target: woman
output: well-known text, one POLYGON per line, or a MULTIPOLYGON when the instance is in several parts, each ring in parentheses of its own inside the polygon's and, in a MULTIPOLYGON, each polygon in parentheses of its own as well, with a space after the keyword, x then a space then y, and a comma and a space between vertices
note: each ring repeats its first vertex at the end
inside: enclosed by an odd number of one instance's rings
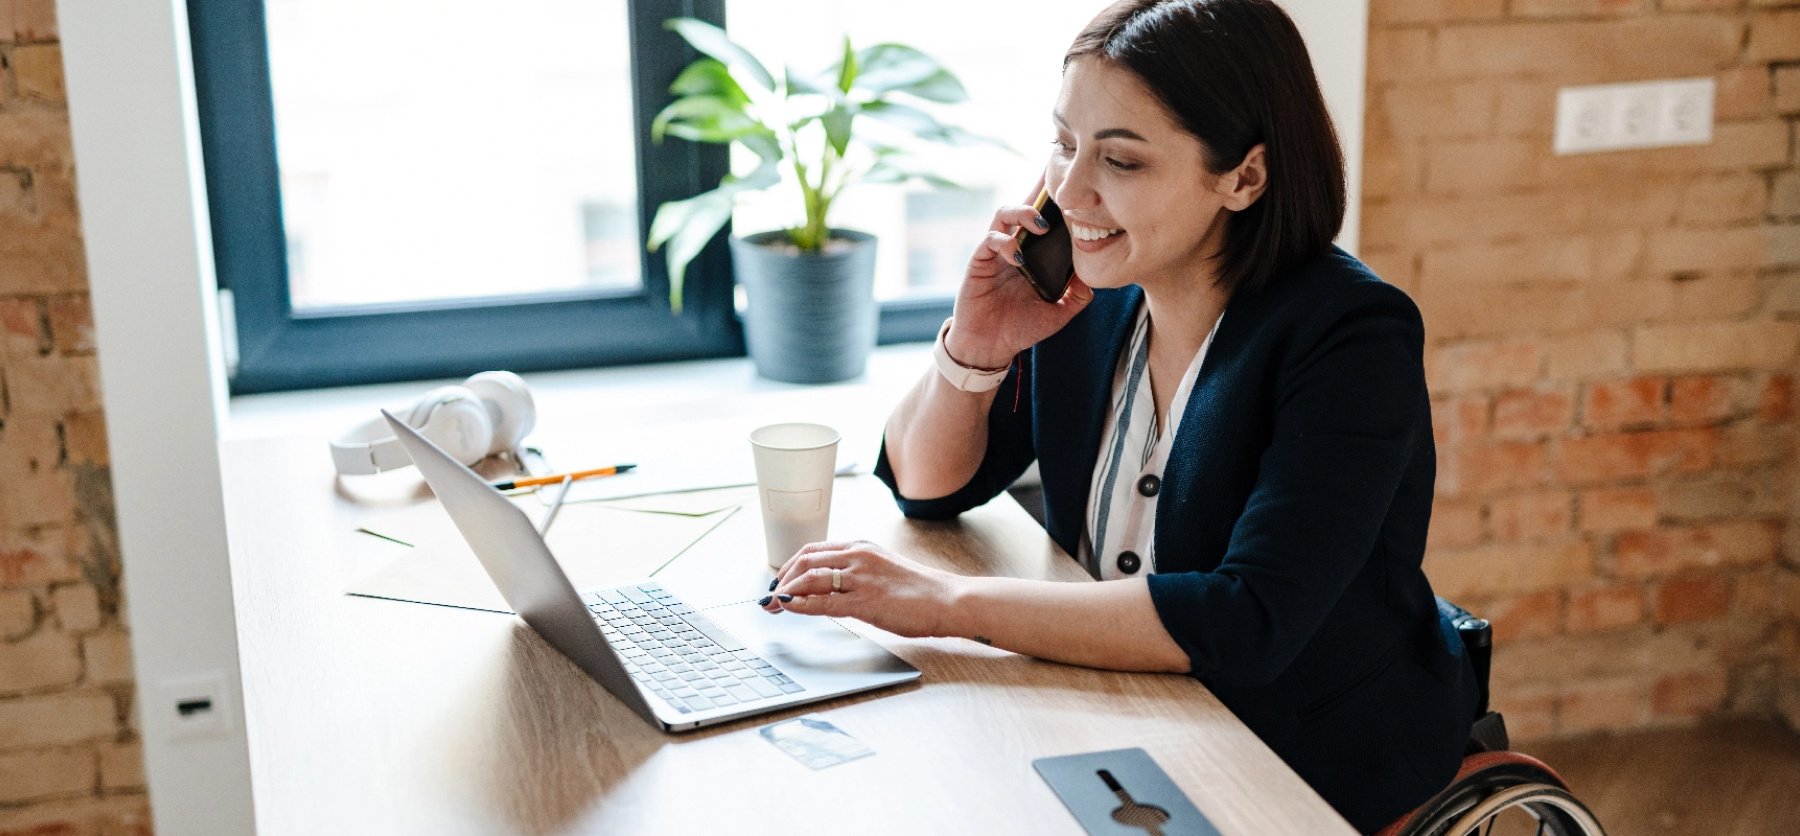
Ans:
POLYGON ((1414 303, 1329 242, 1341 226, 1345 197, 1341 155, 1302 41, 1289 18, 1270 0, 1125 0, 1106 9, 1072 44, 1053 118, 1056 134, 1044 180, 1074 234, 1076 278, 1059 303, 1039 302, 1016 267, 1016 230, 1045 231, 1030 207, 1003 207, 971 264, 939 343, 940 359, 891 415, 877 469, 909 517, 948 518, 998 495, 1034 460, 1040 465, 1048 533, 1103 583, 1075 584, 958 576, 924 567, 867 542, 809 544, 783 567, 767 609, 857 617, 903 635, 962 636, 1049 660, 1120 670, 1185 672, 1200 679, 1354 826, 1377 830, 1446 785, 1459 762, 1476 696, 1472 671, 1452 633, 1445 634, 1421 565, 1436 465, 1422 362, 1423 325, 1414 303))

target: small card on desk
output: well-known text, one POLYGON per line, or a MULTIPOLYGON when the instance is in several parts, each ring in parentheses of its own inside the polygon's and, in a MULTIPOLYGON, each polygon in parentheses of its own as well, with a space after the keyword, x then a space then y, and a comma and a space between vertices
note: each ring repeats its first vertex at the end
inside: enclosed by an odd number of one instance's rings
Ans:
POLYGON ((873 750, 815 713, 771 724, 759 729, 760 734, 771 743, 810 768, 816 770, 821 769, 874 754, 873 750))
POLYGON ((1036 759, 1032 764, 1089 834, 1160 834, 1164 836, 1219 836, 1218 831, 1142 748, 1131 748, 1036 759))

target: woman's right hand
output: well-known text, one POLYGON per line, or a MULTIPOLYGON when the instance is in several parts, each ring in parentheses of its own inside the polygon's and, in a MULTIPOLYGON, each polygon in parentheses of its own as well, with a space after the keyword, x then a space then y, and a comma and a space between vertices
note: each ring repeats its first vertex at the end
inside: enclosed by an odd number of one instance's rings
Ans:
MULTIPOLYGON (((1060 330, 1093 299, 1093 290, 1075 275, 1060 301, 1048 304, 1039 297, 1017 265, 1018 244, 1014 237, 1022 226, 1031 234, 1044 234, 1037 213, 1029 204, 1000 207, 984 240, 973 255, 955 301, 954 322, 946 338, 946 347, 952 357, 963 365, 981 368, 1001 368, 1009 365, 1015 355, 1060 330)), ((1051 234, 1068 235, 1066 229, 1051 234)))

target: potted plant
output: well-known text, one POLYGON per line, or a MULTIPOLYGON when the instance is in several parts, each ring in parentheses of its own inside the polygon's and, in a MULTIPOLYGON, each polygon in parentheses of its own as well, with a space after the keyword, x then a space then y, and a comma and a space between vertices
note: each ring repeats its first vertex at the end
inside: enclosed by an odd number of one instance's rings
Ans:
POLYGON ((728 221, 737 195, 774 186, 786 178, 797 187, 801 204, 791 227, 730 239, 733 267, 746 293, 745 340, 758 373, 771 379, 804 383, 830 382, 860 376, 875 340, 877 309, 873 296, 875 236, 829 226, 829 212, 844 189, 858 182, 899 183, 916 179, 951 188, 955 184, 924 169, 909 157, 905 145, 915 139, 953 145, 991 141, 939 121, 921 105, 958 103, 968 98, 961 83, 935 59, 912 47, 887 42, 856 51, 846 36, 840 60, 819 76, 805 75, 789 67, 781 80, 718 27, 687 17, 664 23, 703 55, 684 69, 670 86, 675 98, 652 121, 653 140, 668 136, 704 143, 735 144, 754 153, 758 165, 746 174, 725 176, 717 188, 694 197, 660 205, 647 238, 651 251, 666 247, 672 306, 679 312, 686 267, 728 221))

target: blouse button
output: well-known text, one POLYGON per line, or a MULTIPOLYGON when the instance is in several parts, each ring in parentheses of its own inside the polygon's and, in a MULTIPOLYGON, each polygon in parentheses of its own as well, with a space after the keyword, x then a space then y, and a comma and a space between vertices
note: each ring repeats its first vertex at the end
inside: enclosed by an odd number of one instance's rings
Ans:
POLYGON ((1141 563, 1139 556, 1130 551, 1124 551, 1119 556, 1117 560, 1117 566, 1121 573, 1126 574, 1134 574, 1139 570, 1141 563))
POLYGON ((1152 497, 1156 496, 1160 489, 1160 479, 1155 475, 1145 475, 1138 481, 1136 486, 1139 493, 1145 497, 1152 497))

